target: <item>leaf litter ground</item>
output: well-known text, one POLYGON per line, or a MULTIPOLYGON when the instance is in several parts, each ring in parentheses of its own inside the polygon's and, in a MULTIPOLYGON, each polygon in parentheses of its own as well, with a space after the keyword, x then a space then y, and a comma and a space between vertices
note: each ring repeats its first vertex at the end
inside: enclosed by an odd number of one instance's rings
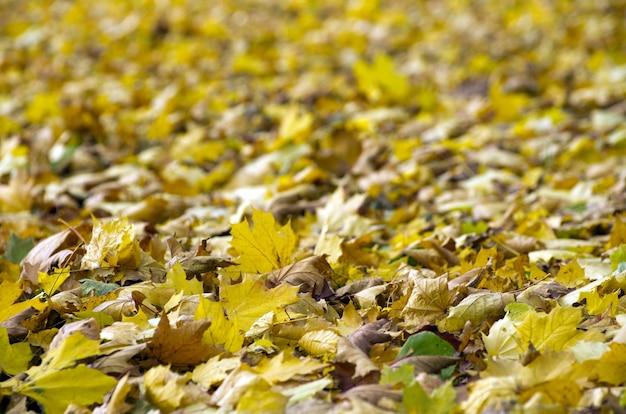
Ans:
POLYGON ((312 1, 59 1, 5 2, 0 8, 0 365, 0 411, 19 412, 238 412, 623 412, 626 405, 626 251, 625 198, 626 104, 625 3, 614 1, 312 1))

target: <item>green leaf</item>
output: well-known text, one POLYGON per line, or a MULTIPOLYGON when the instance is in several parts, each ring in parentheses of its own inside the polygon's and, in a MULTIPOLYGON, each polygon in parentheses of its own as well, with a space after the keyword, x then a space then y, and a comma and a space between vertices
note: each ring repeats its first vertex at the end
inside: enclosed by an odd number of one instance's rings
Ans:
POLYGON ((421 355, 452 356, 455 354, 455 350, 453 346, 432 332, 424 331, 411 336, 410 336, 400 350, 397 357, 399 358, 409 354, 409 353, 413 356, 421 355))
POLYGON ((465 235, 466 234, 480 234, 486 232, 489 228, 488 224, 483 221, 480 221, 475 223, 469 222, 461 222, 461 234, 465 235))
POLYGON ((401 383, 407 386, 411 384, 414 380, 414 375, 415 367, 409 364, 406 364, 394 369, 388 366, 384 366, 381 375, 380 384, 394 384, 401 383))
POLYGON ((82 281, 81 290, 83 294, 88 295, 93 291, 95 296, 102 296, 115 290, 121 287, 117 284, 111 283, 106 283, 90 279, 80 279, 80 283, 82 281))
POLYGON ((415 381, 413 384, 405 388, 403 392, 403 397, 401 405, 401 411, 405 413, 418 413, 441 414, 446 414, 452 412, 456 404, 456 393, 450 381, 433 391, 430 397, 423 389, 419 382, 415 381))
MULTIPOLYGON (((422 355, 445 356, 453 356, 456 351, 454 347, 446 341, 442 339, 434 333, 427 331, 423 331, 408 338, 398 354, 398 358, 409 354, 413 356, 422 355)), ((441 370, 441 377, 445 379, 449 378, 454 371, 455 367, 454 365, 441 370)))
POLYGON ((13 263, 19 263, 28 253, 33 247, 33 239, 29 238, 23 239, 11 232, 7 243, 5 247, 5 253, 4 255, 5 259, 13 263))
POLYGON ((622 244, 614 250, 611 254, 610 256, 610 260, 612 265, 612 270, 614 271, 619 268, 619 265, 626 262, 626 244, 622 244))

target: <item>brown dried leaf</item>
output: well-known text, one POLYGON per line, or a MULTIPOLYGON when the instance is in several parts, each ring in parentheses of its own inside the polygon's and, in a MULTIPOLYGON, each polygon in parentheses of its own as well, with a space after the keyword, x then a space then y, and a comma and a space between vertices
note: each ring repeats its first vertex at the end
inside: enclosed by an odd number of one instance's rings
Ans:
POLYGON ((392 390, 391 385, 385 384, 368 384, 356 386, 345 392, 340 395, 341 398, 357 398, 368 402, 377 406, 382 399, 390 399, 397 402, 402 401, 402 392, 400 391, 392 390))
POLYGON ((148 350, 152 356, 161 362, 176 365, 194 365, 207 360, 211 357, 218 354, 220 350, 214 347, 210 347, 202 343, 202 337, 204 333, 210 325, 212 321, 206 319, 196 320, 185 319, 177 321, 175 328, 171 327, 168 316, 163 314, 151 341, 147 345, 148 350))
POLYGON ((380 319, 378 320, 364 325, 356 330, 348 336, 348 339, 356 346, 366 354, 368 354, 371 348, 374 344, 388 342, 393 338, 390 335, 384 332, 380 332, 380 330, 388 326, 389 321, 385 319, 380 319))
POLYGON ((38 271, 47 272, 53 265, 63 263, 72 253, 74 248, 80 240, 77 234, 87 234, 92 226, 84 225, 76 228, 64 230, 41 241, 32 248, 22 261, 23 270, 20 278, 28 280, 36 286, 38 286, 38 271))
POLYGON ((195 257, 186 258, 179 261, 181 265, 188 276, 194 276, 214 271, 220 268, 227 267, 233 265, 232 262, 224 258, 212 256, 193 256, 195 257))
POLYGON ((348 284, 337 290, 337 296, 344 297, 342 296, 352 295, 372 287, 377 286, 384 284, 384 280, 379 277, 372 277, 374 278, 360 279, 355 281, 348 284))
POLYGON ((372 372, 379 371, 379 367, 370 360, 369 356, 346 338, 340 337, 338 340, 337 354, 335 358, 335 362, 345 362, 354 365, 355 371, 354 369, 353 379, 355 378, 364 377, 372 372))
POLYGON ((294 286, 300 286, 300 292, 310 292, 315 299, 322 299, 330 297, 333 293, 328 280, 333 271, 324 256, 313 256, 281 268, 266 274, 266 286, 271 289, 283 283, 288 283, 294 286))

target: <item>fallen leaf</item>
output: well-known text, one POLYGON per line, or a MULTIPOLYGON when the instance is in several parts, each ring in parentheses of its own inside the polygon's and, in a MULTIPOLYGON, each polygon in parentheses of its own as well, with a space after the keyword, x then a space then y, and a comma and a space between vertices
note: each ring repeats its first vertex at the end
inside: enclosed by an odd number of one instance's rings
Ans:
POLYGON ((326 261, 324 256, 313 256, 269 273, 265 275, 267 288, 273 288, 283 283, 288 283, 293 286, 298 286, 301 292, 310 292, 313 297, 317 299, 324 299, 330 297, 333 293, 328 282, 332 273, 332 269, 326 261))
POLYGON ((164 363, 176 365, 195 365, 206 360, 220 352, 218 348, 205 345, 202 341, 203 335, 210 325, 210 320, 190 320, 184 319, 177 322, 175 327, 171 326, 168 316, 163 314, 151 341, 147 344, 147 349, 154 358, 164 363))
POLYGON ((233 236, 231 244, 241 256, 234 270, 246 273, 266 273, 280 268, 289 264, 296 242, 295 236, 289 224, 278 228, 272 214, 253 209, 252 223, 244 222, 233 225, 231 232, 233 236))
POLYGON ((22 371, 25 371, 28 367, 28 365, 33 356, 29 343, 22 342, 13 344, 10 344, 9 340, 9 336, 5 327, 0 327, 0 370, 1 370, 10 375, 16 375, 22 371))
POLYGON ((299 287, 283 284, 273 289, 266 289, 263 281, 259 276, 249 275, 245 275, 241 283, 222 286, 221 293, 221 301, 227 313, 228 319, 238 324, 239 328, 246 332, 256 320, 268 312, 281 310, 285 306, 294 303, 298 300, 297 292, 299 287))

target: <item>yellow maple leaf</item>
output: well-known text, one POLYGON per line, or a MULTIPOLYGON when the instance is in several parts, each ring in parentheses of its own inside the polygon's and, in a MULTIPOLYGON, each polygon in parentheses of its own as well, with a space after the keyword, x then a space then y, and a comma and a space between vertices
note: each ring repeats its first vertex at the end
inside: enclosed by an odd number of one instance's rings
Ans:
POLYGON ((616 216, 615 221, 611 230, 609 241, 606 245, 606 249, 617 247, 622 244, 626 243, 626 224, 621 220, 620 216, 616 216))
POLYGON ((182 266, 179 262, 175 262, 166 275, 166 286, 174 287, 177 293, 181 293, 184 295, 188 295, 203 294, 203 287, 202 282, 194 278, 187 280, 187 276, 182 266))
POLYGON ((39 295, 31 299, 21 302, 15 303, 5 308, 0 308, 0 322, 2 322, 18 313, 23 311, 31 307, 37 311, 41 311, 45 309, 49 306, 49 302, 43 299, 41 295, 39 295))
POLYGON ((274 357, 264 359, 254 368, 256 372, 270 384, 285 382, 297 375, 305 375, 319 370, 327 366, 327 364, 311 358, 298 358, 294 357, 289 353, 283 351, 274 357))
POLYGON ((227 319, 224 313, 224 308, 221 303, 215 302, 208 299, 201 295, 199 299, 199 304, 196 310, 194 319, 211 319, 211 324, 203 334, 202 343, 213 346, 223 345, 225 349, 231 352, 236 352, 240 350, 244 341, 244 334, 240 330, 235 319, 234 323, 227 319))
POLYGON ((278 133, 278 140, 281 142, 285 142, 294 141, 298 143, 306 142, 307 137, 309 136, 314 119, 313 115, 296 107, 292 107, 284 115, 281 122, 278 133))
POLYGON ((321 357, 327 355, 333 354, 337 352, 338 342, 341 337, 333 330, 329 329, 320 329, 307 332, 302 336, 298 342, 299 347, 306 351, 308 354, 321 357))
POLYGON ((277 413, 284 412, 289 398, 277 390, 273 389, 266 381, 255 381, 245 391, 237 403, 236 412, 261 413, 277 413))
POLYGON ((507 305, 515 300, 513 294, 509 293, 505 293, 491 292, 487 291, 470 294, 457 305, 450 310, 448 317, 440 321, 438 325, 439 329, 448 331, 461 330, 467 321, 470 321, 474 327, 480 326, 484 323, 496 320, 504 314, 504 310, 507 305))
POLYGON ((495 113, 495 120, 503 122, 509 122, 517 120, 525 108, 529 103, 529 99, 526 95, 519 93, 507 93, 503 92, 502 83, 499 81, 494 83, 490 86, 489 93, 490 100, 495 113))
POLYGON ((34 379, 47 370, 58 370, 68 368, 75 365, 76 361, 100 354, 99 340, 93 340, 84 336, 82 332, 77 331, 63 340, 58 347, 53 350, 47 352, 43 357, 40 365, 30 368, 27 372, 31 380, 34 379))
POLYGON ((221 300, 227 312, 228 319, 239 326, 244 332, 248 330, 256 320, 271 311, 279 311, 284 306, 297 302, 298 298, 297 293, 300 287, 287 284, 283 284, 271 289, 267 289, 264 282, 259 276, 253 275, 246 275, 240 283, 232 285, 225 285, 221 287, 221 300))
POLYGON ((87 406, 97 402, 101 402, 105 394, 117 384, 116 380, 95 369, 89 368, 83 364, 73 368, 56 371, 48 371, 35 381, 28 381, 15 388, 14 392, 29 396, 43 405, 45 412, 51 414, 64 413, 70 404, 82 406, 87 406))
POLYGON ((145 396, 149 402, 163 412, 168 413, 180 408, 196 403, 204 402, 209 403, 209 397, 197 386, 189 381, 187 376, 177 374, 171 371, 169 365, 161 365, 149 369, 144 375, 144 383, 146 391, 145 396))
POLYGON ((487 351, 488 355, 514 360, 518 358, 520 354, 514 337, 515 329, 513 322, 507 316, 495 322, 491 327, 488 335, 482 334, 483 342, 487 351))
POLYGON ((553 351, 560 351, 574 345, 580 340, 603 340, 602 335, 595 331, 591 330, 584 332, 577 329, 583 318, 581 308, 563 307, 558 306, 548 314, 540 313, 532 310, 527 312, 525 317, 520 324, 516 327, 519 351, 525 353, 530 343, 540 352, 549 349, 553 351))
POLYGON ((555 281, 567 287, 576 287, 579 283, 583 281, 585 277, 584 270, 578 263, 577 260, 574 260, 569 263, 560 267, 559 271, 556 277, 555 276, 555 281))
POLYGON ((442 277, 432 278, 423 277, 415 278, 413 282, 413 288, 405 307, 402 312, 403 316, 415 319, 417 323, 426 322, 431 322, 445 313, 450 305, 452 297, 448 287, 447 277, 443 276, 442 277))
POLYGON ((540 393, 553 402, 569 406, 576 406, 582 395, 582 391, 579 384, 576 383, 580 376, 585 376, 585 372, 580 370, 573 354, 569 351, 559 352, 552 352, 548 351, 538 356, 533 362, 519 370, 519 378, 521 385, 520 399, 523 403, 531 399, 536 394, 540 393))
POLYGON ((3 280, 0 284, 0 309, 5 309, 9 306, 13 304, 22 294, 22 289, 19 282, 12 282, 8 280, 3 280))
POLYGON ((102 401, 103 396, 117 384, 116 380, 95 369, 89 368, 83 364, 76 366, 77 361, 96 355, 100 353, 99 341, 88 339, 80 331, 68 336, 56 349, 45 354, 40 365, 32 367, 26 371, 27 378, 23 381, 13 379, 10 384, 12 392, 27 395, 42 404, 47 413, 63 413, 70 404, 85 406, 102 401))
POLYGON ((28 368, 28 364, 33 355, 31 351, 30 344, 27 342, 23 342, 12 344, 10 344, 9 338, 6 327, 0 327, 0 370, 12 375, 16 375, 28 368))
POLYGON ((236 357, 226 358, 220 358, 220 356, 214 356, 206 362, 195 366, 192 375, 192 380, 203 387, 208 389, 217 384, 220 384, 227 376, 229 372, 237 368, 241 365, 240 359, 236 357))
POLYGON ((610 347, 609 351, 604 353, 598 362, 595 366, 600 381, 608 383, 616 386, 621 385, 626 381, 626 344, 616 343, 614 342, 609 345, 610 347))
POLYGON ((611 317, 614 317, 619 303, 619 291, 604 295, 603 297, 600 296, 596 288, 591 292, 581 292, 579 295, 579 301, 585 300, 587 312, 591 315, 599 315, 608 310, 611 317))
POLYGON ((70 267, 68 266, 62 269, 54 268, 50 274, 43 272, 38 272, 38 281, 41 288, 42 288, 46 295, 50 296, 59 289, 59 288, 65 281, 70 275, 70 267))
POLYGON ((296 241, 295 235, 289 223, 279 228, 276 223, 272 214, 258 210, 253 209, 252 220, 252 225, 246 221, 233 225, 231 231, 233 238, 230 245, 235 248, 240 255, 237 266, 232 270, 246 273, 265 273, 282 267, 289 264, 295 247, 296 241))
POLYGON ((353 67, 354 75, 357 81, 357 85, 360 91, 366 95, 370 101, 375 102, 380 101, 384 96, 389 96, 397 100, 402 100, 406 98, 410 91, 409 85, 407 77, 397 72, 394 66, 394 62, 388 55, 382 54, 378 54, 370 66, 362 60, 356 62, 353 67))
POLYGON ((92 236, 82 260, 82 266, 88 269, 97 269, 103 267, 113 267, 122 266, 134 268, 139 264, 141 256, 141 249, 135 238, 133 225, 128 223, 127 218, 122 218, 103 223, 95 222, 92 232, 92 236))

